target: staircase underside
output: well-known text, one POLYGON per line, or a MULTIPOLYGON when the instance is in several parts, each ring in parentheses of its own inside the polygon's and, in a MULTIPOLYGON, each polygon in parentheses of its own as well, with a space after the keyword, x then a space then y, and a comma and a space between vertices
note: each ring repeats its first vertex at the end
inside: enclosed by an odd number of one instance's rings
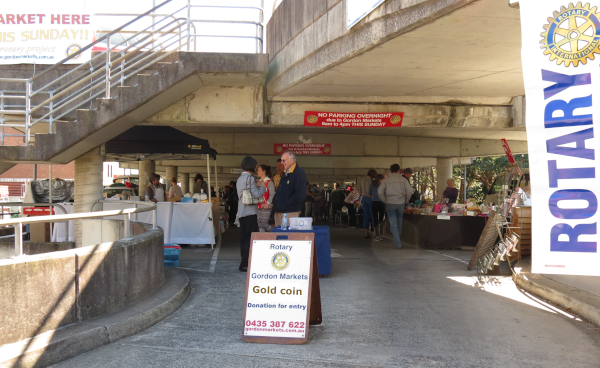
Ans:
POLYGON ((36 134, 34 146, 0 146, 0 171, 3 172, 17 163, 46 163, 65 164, 133 127, 188 95, 208 85, 215 85, 232 87, 247 86, 249 79, 258 85, 265 85, 268 66, 268 57, 264 54, 232 54, 177 52, 167 62, 159 63, 157 68, 140 73, 129 81, 125 87, 118 87, 111 90, 111 99, 100 98, 95 101, 95 108, 91 110, 77 110, 76 121, 56 123, 55 134, 36 134))

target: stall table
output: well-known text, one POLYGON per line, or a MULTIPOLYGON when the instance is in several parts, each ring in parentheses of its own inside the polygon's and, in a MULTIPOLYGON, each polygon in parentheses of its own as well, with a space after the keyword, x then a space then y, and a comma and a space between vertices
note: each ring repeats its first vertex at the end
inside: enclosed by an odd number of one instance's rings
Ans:
POLYGON ((291 233, 314 233, 315 237, 319 275, 321 276, 330 274, 332 269, 331 252, 331 247, 329 226, 313 226, 313 230, 282 230, 279 228, 275 228, 271 231, 283 235, 291 233))
MULTIPOLYGON (((164 230, 164 244, 214 244, 213 224, 210 220, 210 204, 200 203, 158 202, 157 205, 157 225, 164 230)), ((132 208, 132 204, 124 203, 116 200, 114 201, 106 201, 103 205, 103 210, 116 210, 132 208)), ((64 224, 60 223, 56 223, 54 227, 53 241, 65 241, 64 224)), ((137 221, 152 224, 152 211, 137 213, 137 221)), ((73 231, 74 227, 71 220, 69 223, 69 240, 73 240, 73 231)), ((123 215, 105 217, 105 219, 118 220, 123 220, 123 215)), ((71 203, 71 206, 65 206, 67 212, 72 213, 73 207, 71 203)))
POLYGON ((437 216, 409 214, 405 213, 403 219, 401 239, 403 243, 414 245, 427 249, 456 249, 465 246, 475 248, 486 224, 486 217, 461 216, 451 216, 449 220, 438 219, 437 216))

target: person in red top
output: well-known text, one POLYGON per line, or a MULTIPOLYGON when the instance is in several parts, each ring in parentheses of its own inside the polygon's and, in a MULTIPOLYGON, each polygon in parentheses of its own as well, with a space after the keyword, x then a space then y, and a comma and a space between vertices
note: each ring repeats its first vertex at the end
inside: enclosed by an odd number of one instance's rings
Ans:
POLYGON ((263 184, 267 190, 263 195, 263 201, 257 205, 258 209, 258 224, 260 232, 270 232, 272 227, 268 224, 271 211, 271 205, 275 192, 275 185, 271 177, 271 167, 267 165, 260 165, 257 170, 257 174, 260 179, 257 185, 263 184))

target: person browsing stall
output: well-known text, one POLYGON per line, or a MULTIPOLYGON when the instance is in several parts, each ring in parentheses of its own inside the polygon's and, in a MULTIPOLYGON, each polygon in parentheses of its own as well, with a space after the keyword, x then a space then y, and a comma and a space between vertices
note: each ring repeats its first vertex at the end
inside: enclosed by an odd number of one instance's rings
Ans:
POLYGON ((369 229, 371 228, 370 223, 374 224, 373 218, 372 207, 372 199, 370 193, 369 193, 371 185, 377 174, 377 173, 374 169, 370 169, 365 177, 359 181, 359 186, 358 188, 361 194, 361 201, 363 212, 363 226, 362 226, 365 231, 365 238, 370 238, 369 229))
POLYGON ((280 227, 284 214, 287 214, 287 218, 298 217, 301 211, 302 206, 307 194, 306 185, 306 175, 303 169, 296 163, 296 156, 292 151, 287 151, 282 154, 281 159, 284 169, 278 189, 276 191, 272 206, 275 213, 275 223, 276 227, 280 227))
POLYGON ((378 189, 378 195, 382 202, 386 203, 386 211, 390 224, 390 229, 393 235, 393 245, 395 249, 401 249, 402 245, 401 240, 402 222, 405 205, 413 193, 413 189, 410 185, 409 180, 412 175, 412 170, 406 169, 402 176, 399 172, 401 167, 397 164, 393 164, 390 168, 391 174, 385 179, 382 182, 378 189))
POLYGON ((244 196, 250 196, 255 199, 260 199, 265 191, 264 183, 257 184, 253 175, 258 162, 253 158, 248 156, 243 159, 240 167, 243 171, 237 181, 238 210, 235 224, 240 227, 240 242, 241 262, 238 270, 245 272, 247 271, 250 246, 251 236, 253 232, 259 232, 257 217, 257 213, 258 209, 256 204, 252 204, 252 199, 246 198, 251 204, 244 204, 245 201, 244 196))
POLYGON ((448 179, 447 180, 447 187, 444 191, 442 195, 443 199, 448 199, 448 204, 451 204, 456 203, 459 193, 458 189, 456 187, 455 189, 455 184, 454 179, 450 178, 448 179))
POLYGON ((147 187, 146 194, 151 202, 165 202, 165 192, 160 182, 160 176, 155 173, 151 173, 149 176, 149 184, 147 187))

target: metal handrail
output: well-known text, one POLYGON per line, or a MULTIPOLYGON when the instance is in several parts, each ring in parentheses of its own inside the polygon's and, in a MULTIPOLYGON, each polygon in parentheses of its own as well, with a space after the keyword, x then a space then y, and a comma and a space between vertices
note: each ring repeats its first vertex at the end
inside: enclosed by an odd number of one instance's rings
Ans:
MULTIPOLYGON (((157 208, 156 204, 150 202, 128 201, 118 201, 121 203, 126 203, 135 204, 135 207, 126 209, 72 214, 47 216, 40 216, 24 218, 18 218, 6 220, 0 220, 0 227, 14 225, 15 243, 15 251, 18 257, 23 255, 23 241, 22 224, 54 222, 59 222, 71 220, 96 218, 103 217, 124 215, 124 225, 125 239, 130 239, 130 220, 129 215, 149 211, 154 211, 153 216, 153 229, 157 229, 156 222, 157 216, 156 212, 157 208), (138 204, 146 207, 144 208, 137 208, 138 204)), ((104 202, 100 200, 92 205, 92 207, 99 202, 104 202)), ((52 204, 44 204, 47 205, 54 205, 52 204)))
MULTIPOLYGON (((65 208, 61 205, 57 203, 34 203, 12 202, 2 202, 1 204, 0 202, 0 207, 4 208, 5 207, 57 207, 62 210, 64 214, 68 214, 68 213, 65 208)), ((68 234, 69 226, 68 227, 68 222, 69 221, 65 222, 65 229, 67 234, 68 234)), ((55 222, 59 222, 57 221, 52 221, 55 222)))
POLYGON ((184 50, 189 51, 196 50, 197 38, 212 37, 224 37, 256 40, 256 52, 261 54, 263 49, 264 11, 264 1, 260 7, 253 6, 194 5, 188 0, 186 4, 170 14, 157 14, 157 10, 175 0, 167 0, 142 14, 121 14, 101 13, 97 15, 136 17, 113 30, 105 34, 83 48, 29 79, 15 78, 0 78, 0 82, 24 84, 24 91, 0 91, 0 144, 4 144, 4 136, 23 136, 26 144, 32 144, 33 133, 30 128, 39 123, 48 123, 48 133, 54 134, 54 123, 100 97, 111 98, 111 87, 124 86, 126 81, 151 67, 175 52, 184 50), (239 21, 191 19, 191 10, 197 8, 246 9, 259 11, 259 21, 239 21), (248 24, 256 27, 256 36, 197 34, 196 23, 248 24), (93 56, 90 60, 74 68, 57 78, 38 87, 34 85, 42 81, 44 76, 85 52, 91 50, 98 44, 106 45, 106 49, 93 56), (111 38, 120 32, 131 36, 112 46, 111 38), (9 127, 21 129, 24 134, 5 134, 4 129, 9 127), (5 104, 10 100, 24 100, 24 105, 5 104), (137 31, 128 30, 139 21, 142 29, 137 31), (140 21, 152 16, 152 24, 148 25, 140 21), (10 119, 6 119, 5 115, 16 116, 10 119), (120 54, 117 58, 112 59, 113 54, 120 54))

